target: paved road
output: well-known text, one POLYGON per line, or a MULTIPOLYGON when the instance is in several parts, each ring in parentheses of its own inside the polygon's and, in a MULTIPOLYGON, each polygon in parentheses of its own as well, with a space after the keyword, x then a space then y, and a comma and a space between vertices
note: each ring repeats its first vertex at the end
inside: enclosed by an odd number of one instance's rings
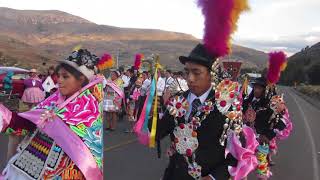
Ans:
MULTIPOLYGON (((320 148, 320 110, 316 108, 302 97, 298 96, 291 88, 285 87, 280 89, 286 94, 285 97, 294 125, 294 130, 291 136, 286 140, 279 143, 279 153, 274 158, 276 165, 273 169, 273 175, 272 180, 319 180, 320 148)), ((162 159, 157 159, 156 149, 149 149, 139 144, 133 135, 122 133, 127 125, 125 121, 120 122, 117 132, 105 133, 105 165, 104 167, 105 179, 110 180, 159 180, 169 160, 163 154, 162 159)), ((6 152, 6 147, 7 139, 0 135, 0 148, 1 152, 0 157, 0 168, 2 168, 4 163, 4 152, 6 152)), ((256 179, 254 175, 250 175, 249 180, 256 179)), ((166 149, 166 142, 163 142, 163 149, 166 149)))

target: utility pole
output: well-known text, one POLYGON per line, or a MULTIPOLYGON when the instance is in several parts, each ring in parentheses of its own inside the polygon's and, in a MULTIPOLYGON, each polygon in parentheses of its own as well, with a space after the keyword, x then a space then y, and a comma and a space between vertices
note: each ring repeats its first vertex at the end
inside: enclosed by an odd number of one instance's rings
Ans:
POLYGON ((117 53, 117 58, 116 56, 117 61, 116 65, 117 64, 116 66, 118 70, 119 66, 119 60, 120 52, 120 48, 117 53))

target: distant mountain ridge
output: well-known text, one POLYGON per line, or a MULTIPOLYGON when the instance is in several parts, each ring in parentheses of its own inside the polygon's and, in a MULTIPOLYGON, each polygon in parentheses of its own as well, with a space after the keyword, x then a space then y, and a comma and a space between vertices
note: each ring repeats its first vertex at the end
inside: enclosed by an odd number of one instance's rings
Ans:
MULTIPOLYGON (((104 25, 98 25, 83 18, 59 11, 51 10, 47 11, 17 10, 0 7, 0 35, 14 39, 18 42, 24 43, 34 47, 28 50, 34 49, 36 54, 43 56, 40 60, 47 59, 54 61, 65 57, 76 46, 80 44, 85 48, 90 49, 98 55, 108 52, 114 55, 119 54, 120 64, 133 64, 134 53, 143 53, 147 56, 156 53, 160 55, 161 63, 174 69, 181 68, 177 59, 179 55, 187 55, 194 46, 201 41, 190 35, 181 33, 150 29, 122 28, 104 25)), ((257 51, 252 49, 234 45, 232 55, 226 58, 245 62, 245 67, 250 67, 259 69, 263 69, 266 65, 267 55, 261 51, 257 51)), ((4 54, 10 51, 2 50, 4 54)), ((0 38, 0 47, 2 42, 0 38)))
POLYGON ((30 10, 15 10, 8 8, 0 7, 0 15, 4 20, 6 19, 10 21, 15 21, 20 24, 49 24, 70 23, 91 24, 93 23, 89 21, 80 17, 69 14, 65 12, 54 10, 36 10, 38 11, 30 10))

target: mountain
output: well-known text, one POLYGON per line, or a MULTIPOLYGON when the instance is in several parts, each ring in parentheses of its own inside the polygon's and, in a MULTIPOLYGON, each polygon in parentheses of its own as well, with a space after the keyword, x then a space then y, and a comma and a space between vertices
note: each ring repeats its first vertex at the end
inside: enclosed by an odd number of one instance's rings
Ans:
POLYGON ((54 59, 54 57, 47 53, 39 50, 32 46, 16 39, 11 38, 6 36, 0 35, 0 60, 1 64, 0 66, 17 66, 25 68, 31 67, 27 65, 30 64, 39 64, 39 62, 41 62, 46 61, 48 65, 49 64, 54 64, 55 62, 51 59, 54 59))
POLYGON ((294 82, 301 83, 311 84, 316 85, 320 85, 320 42, 319 42, 310 47, 308 46, 300 51, 289 58, 288 59, 288 64, 286 70, 282 73, 281 78, 281 82, 288 85, 293 85, 294 82))
MULTIPOLYGON (((134 53, 143 53, 147 56, 153 54, 159 54, 161 59, 161 63, 173 69, 182 69, 177 60, 179 55, 187 55, 194 46, 201 41, 190 35, 181 33, 150 29, 122 28, 104 25, 99 25, 77 16, 72 15, 64 12, 52 10, 44 11, 22 10, 17 10, 0 7, 0 36, 14 39, 15 41, 29 46, 28 52, 33 51, 40 56, 42 61, 47 59, 51 62, 64 58, 76 46, 80 44, 84 48, 91 50, 99 56, 106 52, 119 56, 119 63, 128 65, 133 64, 134 53)), ((244 61, 246 67, 254 68, 262 70, 266 64, 267 55, 262 52, 236 45, 234 45, 232 54, 228 59, 244 61)), ((0 44, 6 43, 0 40, 0 44)), ((33 59, 38 62, 38 58, 33 59)))

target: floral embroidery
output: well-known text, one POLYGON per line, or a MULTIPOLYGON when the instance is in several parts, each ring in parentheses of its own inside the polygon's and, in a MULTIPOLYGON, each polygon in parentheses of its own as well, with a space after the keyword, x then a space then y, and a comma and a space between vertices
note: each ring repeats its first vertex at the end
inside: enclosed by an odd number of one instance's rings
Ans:
POLYGON ((75 132, 78 136, 83 138, 86 134, 86 129, 87 127, 83 124, 82 123, 76 126, 74 126, 70 125, 71 130, 75 132))
POLYGON ((172 98, 171 98, 167 105, 167 108, 170 114, 175 117, 180 117, 180 118, 184 116, 187 112, 189 105, 187 99, 182 96, 176 96, 172 98))
POLYGON ((63 120, 67 123, 71 125, 77 125, 81 123, 88 127, 92 126, 92 123, 96 120, 99 115, 99 106, 93 95, 85 93, 81 96, 80 96, 73 101, 68 104, 65 108, 66 111, 63 114, 63 120))
POLYGON ((231 106, 232 105, 236 105, 232 103, 236 102, 235 101, 239 96, 239 84, 228 79, 226 79, 221 82, 221 84, 220 82, 216 89, 215 96, 216 105, 218 109, 221 113, 225 115, 228 111, 231 106))
POLYGON ((186 99, 182 96, 176 96, 170 100, 170 101, 167 105, 169 112, 175 118, 175 122, 176 126, 173 132, 175 138, 171 148, 178 153, 184 156, 188 165, 188 174, 194 178, 194 179, 198 179, 201 175, 201 171, 202 167, 196 163, 196 157, 195 152, 198 148, 199 144, 197 137, 198 135, 196 130, 201 126, 201 122, 206 119, 210 112, 214 110, 214 105, 211 100, 208 100, 200 106, 199 110, 195 116, 191 117, 191 122, 185 124, 183 123, 178 123, 177 117, 182 118, 186 113, 189 105, 186 99), (192 162, 189 161, 189 158, 191 158, 192 162))
POLYGON ((5 134, 9 135, 22 136, 26 136, 28 133, 28 131, 24 129, 19 129, 15 130, 11 128, 7 128, 5 134))
POLYGON ((97 163, 100 168, 102 167, 103 146, 102 137, 102 124, 100 124, 86 129, 86 133, 84 137, 83 138, 84 142, 91 151, 95 158, 97 163))
POLYGON ((283 112, 284 112, 284 111, 286 108, 286 106, 282 96, 276 95, 277 96, 273 96, 270 101, 270 107, 274 112, 275 113, 279 114, 283 112))
POLYGON ((37 105, 36 109, 48 109, 48 107, 52 106, 52 102, 57 102, 59 98, 59 94, 57 91, 56 93, 48 98, 44 101, 43 101, 37 105))
POLYGON ((210 114, 210 112, 214 110, 214 103, 213 105, 212 101, 205 101, 201 106, 200 111, 206 114, 206 115, 210 114))

